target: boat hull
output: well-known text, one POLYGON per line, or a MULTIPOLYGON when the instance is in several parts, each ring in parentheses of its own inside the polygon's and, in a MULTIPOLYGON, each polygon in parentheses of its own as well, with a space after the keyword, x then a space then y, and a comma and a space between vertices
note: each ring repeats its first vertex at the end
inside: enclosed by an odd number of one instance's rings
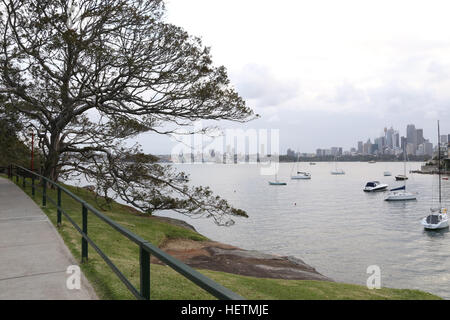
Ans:
POLYGON ((413 193, 393 192, 395 193, 390 193, 385 199, 385 201, 406 201, 417 200, 416 195, 412 194, 413 193))
POLYGON ((291 176, 291 179, 294 180, 307 180, 311 179, 311 176, 295 175, 297 176, 291 176))
POLYGON ((287 185, 287 183, 283 182, 269 182, 269 185, 287 185))
POLYGON ((448 218, 441 221, 437 223, 429 223, 427 222, 427 218, 423 218, 422 220, 422 224, 426 230, 434 230, 448 228, 449 226, 448 222, 448 218))
POLYGON ((388 186, 389 185, 381 185, 383 186, 371 187, 366 187, 362 190, 365 192, 373 192, 386 191, 386 190, 388 186))

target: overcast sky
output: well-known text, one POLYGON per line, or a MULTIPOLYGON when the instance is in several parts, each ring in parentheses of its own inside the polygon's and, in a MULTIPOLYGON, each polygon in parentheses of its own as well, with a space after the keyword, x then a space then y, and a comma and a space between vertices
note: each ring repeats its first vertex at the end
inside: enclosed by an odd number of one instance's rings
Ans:
MULTIPOLYGON (((223 65, 227 68, 233 86, 261 118, 246 125, 251 128, 280 128, 280 143, 282 153, 289 147, 305 152, 314 152, 316 148, 327 148, 332 146, 355 147, 358 140, 366 140, 381 135, 385 126, 392 126, 406 136, 406 124, 413 123, 424 130, 424 137, 436 141, 436 120, 441 119, 441 133, 450 133, 450 25, 448 1, 380 0, 375 1, 351 0, 316 0, 312 1, 284 0, 273 1, 257 0, 166 0, 167 21, 182 27, 192 35, 200 37, 205 45, 211 47, 214 64, 223 65)), ((170 146, 165 138, 145 135, 139 139, 147 152, 170 153, 170 146)), ((225 128, 238 126, 222 121, 221 126, 225 128)))

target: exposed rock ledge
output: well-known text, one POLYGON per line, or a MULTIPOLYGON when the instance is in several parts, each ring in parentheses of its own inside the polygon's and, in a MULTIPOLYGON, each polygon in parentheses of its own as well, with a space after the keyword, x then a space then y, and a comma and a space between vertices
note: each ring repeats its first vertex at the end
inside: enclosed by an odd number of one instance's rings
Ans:
MULTIPOLYGON (((310 280, 334 281, 333 280, 320 274, 312 267, 303 262, 301 259, 290 256, 279 256, 251 250, 244 250, 233 246, 211 241, 199 241, 174 239, 164 242, 160 247, 161 249, 190 266, 194 268, 205 269, 255 277, 266 278, 310 280)), ((152 256, 152 263, 162 263, 152 256)))

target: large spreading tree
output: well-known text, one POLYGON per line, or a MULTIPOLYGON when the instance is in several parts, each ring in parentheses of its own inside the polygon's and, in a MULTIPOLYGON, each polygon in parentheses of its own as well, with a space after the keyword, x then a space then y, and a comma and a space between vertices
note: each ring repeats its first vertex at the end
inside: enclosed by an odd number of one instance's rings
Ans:
POLYGON ((184 30, 164 20, 164 4, 162 0, 82 0, 78 1, 50 0, 2 0, 0 12, 0 92, 23 118, 38 131, 43 155, 43 174, 56 181, 68 173, 84 174, 90 181, 95 181, 98 192, 105 196, 113 194, 147 213, 168 209, 188 215, 205 215, 213 218, 217 224, 228 224, 232 215, 246 215, 244 211, 232 207, 223 199, 214 195, 208 187, 189 187, 185 174, 167 166, 158 164, 156 157, 143 154, 139 145, 129 146, 129 141, 141 133, 170 134, 174 127, 188 126, 200 119, 216 120, 249 121, 255 116, 230 85, 225 68, 213 66, 209 48, 203 46, 200 40, 187 34, 184 30))

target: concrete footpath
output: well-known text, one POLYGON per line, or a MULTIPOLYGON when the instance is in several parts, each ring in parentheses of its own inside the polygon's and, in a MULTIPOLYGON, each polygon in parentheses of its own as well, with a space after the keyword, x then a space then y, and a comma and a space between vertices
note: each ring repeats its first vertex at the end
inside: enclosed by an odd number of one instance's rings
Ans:
POLYGON ((18 187, 8 179, 0 178, 0 299, 35 300, 64 300, 97 299, 95 292, 82 273, 81 276, 81 289, 69 289, 66 283, 69 278, 73 280, 73 274, 67 273, 67 267, 79 264, 71 254, 53 225, 39 207, 18 187))

